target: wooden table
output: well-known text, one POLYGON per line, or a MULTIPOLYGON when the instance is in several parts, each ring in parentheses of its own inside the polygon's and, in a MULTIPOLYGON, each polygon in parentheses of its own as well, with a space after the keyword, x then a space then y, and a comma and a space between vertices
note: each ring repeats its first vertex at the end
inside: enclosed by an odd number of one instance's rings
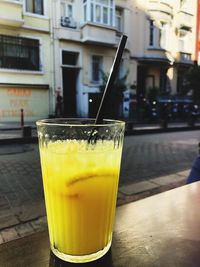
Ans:
POLYGON ((109 267, 173 267, 177 266, 182 267, 200 267, 200 181, 189 185, 180 187, 148 198, 116 208, 117 212, 112 249, 107 255, 98 261, 85 264, 76 264, 64 263, 50 254, 48 236, 48 232, 37 233, 30 236, 6 243, 0 246, 0 267, 46 267, 44 266, 56 267, 66 266, 109 267))

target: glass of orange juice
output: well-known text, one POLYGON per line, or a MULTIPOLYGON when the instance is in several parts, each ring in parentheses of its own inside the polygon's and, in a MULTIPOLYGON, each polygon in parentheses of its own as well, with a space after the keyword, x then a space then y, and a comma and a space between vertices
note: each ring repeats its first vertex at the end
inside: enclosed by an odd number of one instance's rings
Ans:
POLYGON ((121 121, 111 120, 103 120, 103 123, 95 125, 94 120, 88 119, 48 119, 37 121, 37 125, 42 173, 46 208, 51 249, 55 255, 63 260, 70 262, 87 262, 95 260, 103 256, 109 249, 111 245, 113 227, 116 205, 121 158, 125 123, 121 121))

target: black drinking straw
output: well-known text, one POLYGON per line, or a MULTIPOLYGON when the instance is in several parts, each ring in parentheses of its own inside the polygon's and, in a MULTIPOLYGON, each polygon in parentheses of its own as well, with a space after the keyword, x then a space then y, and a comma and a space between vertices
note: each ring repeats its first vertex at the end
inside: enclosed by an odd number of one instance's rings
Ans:
POLYGON ((120 63, 125 46, 126 45, 127 37, 126 35, 122 35, 120 40, 113 64, 111 68, 109 76, 104 91, 99 108, 97 114, 95 121, 95 124, 99 124, 102 123, 103 117, 103 108, 106 102, 106 97, 108 93, 111 89, 114 83, 120 63))

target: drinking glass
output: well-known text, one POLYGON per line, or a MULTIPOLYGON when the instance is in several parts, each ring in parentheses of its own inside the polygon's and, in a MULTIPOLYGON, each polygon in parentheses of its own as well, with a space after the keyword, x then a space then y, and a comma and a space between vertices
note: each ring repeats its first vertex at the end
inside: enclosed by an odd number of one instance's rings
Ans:
POLYGON ((90 119, 45 119, 36 122, 37 126, 43 183, 48 225, 50 242, 51 249, 55 255, 63 260, 70 262, 88 262, 102 257, 109 249, 111 245, 119 178, 122 148, 124 136, 125 123, 121 121, 104 119, 102 124, 94 124, 94 120, 90 119))

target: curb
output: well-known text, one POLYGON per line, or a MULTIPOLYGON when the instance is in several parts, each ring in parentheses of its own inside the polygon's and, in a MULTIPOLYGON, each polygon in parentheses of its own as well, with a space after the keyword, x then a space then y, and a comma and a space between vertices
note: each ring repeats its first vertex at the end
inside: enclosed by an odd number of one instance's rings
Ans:
POLYGON ((12 138, 0 139, 0 145, 17 144, 25 144, 38 143, 38 137, 34 136, 36 137, 18 137, 12 138))
POLYGON ((187 131, 200 130, 200 126, 196 126, 192 127, 190 126, 187 126, 183 127, 170 127, 166 128, 156 127, 151 129, 147 128, 145 130, 145 127, 142 129, 139 128, 139 129, 133 127, 133 129, 131 130, 126 130, 125 133, 126 136, 137 135, 146 134, 159 133, 176 132, 183 131, 187 131))
POLYGON ((8 227, 1 230, 0 231, 0 244, 6 243, 10 241, 18 239, 25 236, 30 235, 37 232, 47 231, 47 229, 48 229, 46 216, 42 216, 42 217, 37 218, 30 221, 21 223, 14 226, 8 227))
POLYGON ((186 179, 183 181, 175 182, 171 184, 168 185, 155 187, 154 189, 149 190, 138 193, 134 195, 126 195, 120 192, 119 197, 117 204, 119 206, 130 203, 131 202, 137 201, 144 198, 152 196, 156 194, 164 192, 178 187, 182 186, 186 184, 186 179))
POLYGON ((134 183, 122 186, 119 187, 118 194, 117 204, 118 206, 122 205, 148 197, 174 188, 182 186, 186 184, 186 180, 189 174, 190 170, 186 170, 184 171, 178 172, 174 174, 168 175, 163 176, 148 180, 146 180, 136 183, 134 183))

